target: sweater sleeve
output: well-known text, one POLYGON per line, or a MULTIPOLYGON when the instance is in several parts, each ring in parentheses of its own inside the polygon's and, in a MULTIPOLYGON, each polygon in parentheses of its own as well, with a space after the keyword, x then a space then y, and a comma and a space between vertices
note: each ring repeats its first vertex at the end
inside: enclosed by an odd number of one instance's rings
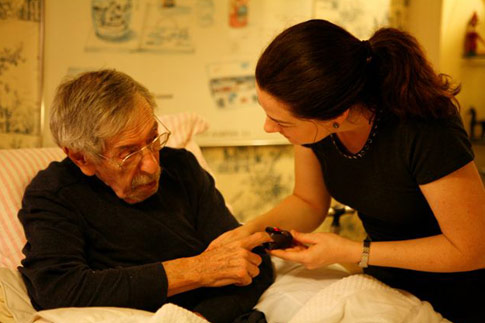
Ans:
POLYGON ((183 169, 187 170, 183 175, 186 185, 192 193, 191 204, 194 209, 197 234, 203 240, 206 245, 223 233, 235 228, 240 225, 236 219, 231 213, 227 207, 224 199, 222 195, 215 186, 215 182, 212 176, 200 166, 195 157, 192 153, 185 151, 186 155, 182 159, 188 164, 183 169))
POLYGON ((95 270, 89 267, 85 250, 87 242, 84 237, 82 220, 75 216, 76 210, 70 209, 67 202, 63 202, 57 194, 36 190, 27 189, 23 201, 23 206, 19 213, 19 217, 24 227, 27 241, 23 251, 26 256, 19 268, 25 282, 30 297, 34 306, 37 310, 61 307, 106 306, 127 307, 153 311, 160 307, 166 300, 168 286, 165 272, 161 263, 155 263, 95 270))
MULTIPOLYGON (((250 285, 243 287, 233 285, 220 288, 202 289, 200 300, 192 310, 201 314, 211 322, 231 322, 237 317, 250 311, 256 304, 260 296, 269 286, 274 281, 272 264, 269 255, 267 255, 263 248, 258 247, 252 250, 261 256, 263 260, 259 267, 260 273, 253 281, 250 285)), ((194 203, 197 207, 197 229, 199 234, 205 241, 208 244, 221 234, 238 226, 239 224, 233 215, 230 213, 220 192, 216 189, 214 180, 210 174, 201 168, 193 156, 190 153, 189 163, 192 170, 191 179, 193 180, 196 199, 194 203)))
POLYGON ((255 277, 250 285, 242 287, 232 285, 216 289, 206 290, 204 292, 205 296, 200 301, 192 310, 201 314, 208 320, 215 323, 220 322, 231 322, 236 318, 252 310, 265 290, 273 283, 274 279, 272 264, 269 256, 261 249, 261 252, 255 251, 261 255, 263 261, 259 267, 260 271, 259 275, 255 277))

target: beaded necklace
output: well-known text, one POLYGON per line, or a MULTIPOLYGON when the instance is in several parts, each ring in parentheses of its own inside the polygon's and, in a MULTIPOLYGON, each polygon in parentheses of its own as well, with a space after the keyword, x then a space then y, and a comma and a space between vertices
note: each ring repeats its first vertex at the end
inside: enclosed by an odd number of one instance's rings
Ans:
POLYGON ((365 144, 360 151, 354 154, 346 152, 343 148, 343 144, 338 145, 337 141, 340 142, 335 132, 331 134, 331 140, 337 151, 340 155, 348 159, 357 159, 361 158, 365 155, 373 141, 377 133, 378 125, 380 120, 381 114, 378 110, 375 115, 375 116, 371 130, 367 140, 365 144))

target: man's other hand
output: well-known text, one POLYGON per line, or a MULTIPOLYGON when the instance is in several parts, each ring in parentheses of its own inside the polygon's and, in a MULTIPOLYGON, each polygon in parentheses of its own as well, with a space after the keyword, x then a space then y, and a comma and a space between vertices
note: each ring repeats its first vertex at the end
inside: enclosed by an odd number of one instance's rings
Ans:
POLYGON ((198 256, 177 259, 169 261, 163 263, 167 277, 169 287, 167 296, 169 296, 190 290, 201 287, 219 287, 234 284, 240 286, 245 286, 251 284, 253 278, 260 274, 258 266, 262 263, 261 257, 250 251, 261 244, 272 240, 266 232, 258 232, 241 239, 217 246, 208 248, 198 256))

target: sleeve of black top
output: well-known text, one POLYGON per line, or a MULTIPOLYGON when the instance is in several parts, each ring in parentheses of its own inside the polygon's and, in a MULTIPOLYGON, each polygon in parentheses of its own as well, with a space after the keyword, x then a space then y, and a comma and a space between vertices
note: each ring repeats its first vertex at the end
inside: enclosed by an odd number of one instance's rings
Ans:
POLYGON ((224 198, 215 186, 215 182, 212 176, 200 166, 193 154, 187 151, 186 159, 188 164, 187 169, 190 169, 190 176, 184 176, 188 181, 187 186, 191 188, 193 198, 192 202, 196 215, 196 229, 198 234, 204 241, 207 245, 218 236, 227 231, 235 228, 240 225, 228 209, 225 202, 224 198))
POLYGON ((269 256, 265 254, 261 254, 263 261, 259 268, 261 273, 254 278, 252 283, 248 286, 240 287, 233 285, 215 289, 206 289, 203 291, 206 295, 192 310, 199 313, 211 322, 231 322, 236 318, 250 311, 257 303, 262 293, 270 286, 274 279, 271 261, 269 256))
POLYGON ((450 119, 443 119, 417 123, 414 129, 415 131, 409 134, 410 139, 405 148, 408 154, 410 170, 416 181, 420 185, 432 182, 457 170, 473 160, 474 156, 467 134, 459 117, 455 117, 450 119))
MULTIPOLYGON (((259 267, 260 273, 253 281, 251 285, 243 287, 234 286, 212 289, 204 289, 204 296, 198 304, 193 310, 200 313, 211 322, 230 322, 235 318, 251 310, 254 306, 265 289, 269 287, 273 281, 273 271, 270 258, 262 248, 256 248, 252 251, 257 253, 261 256, 263 261, 259 267)), ((192 180, 196 183, 194 187, 197 193, 197 229, 199 234, 204 237, 207 244, 224 232, 234 228, 239 225, 234 217, 227 208, 223 198, 219 191, 215 188, 215 184, 211 175, 201 168, 193 155, 189 154, 191 167, 193 170, 192 180)))
POLYGON ((84 250, 85 244, 82 227, 79 219, 75 216, 76 212, 68 207, 69 203, 66 199, 60 199, 57 194, 38 191, 31 191, 27 190, 24 196, 22 208, 19 213, 19 217, 24 227, 25 233, 28 241, 23 251, 26 256, 19 268, 27 287, 28 293, 36 310, 63 307, 108 306, 127 307, 154 311, 164 304, 168 286, 164 269, 160 263, 155 263, 129 267, 100 270, 93 270, 88 267, 84 250))

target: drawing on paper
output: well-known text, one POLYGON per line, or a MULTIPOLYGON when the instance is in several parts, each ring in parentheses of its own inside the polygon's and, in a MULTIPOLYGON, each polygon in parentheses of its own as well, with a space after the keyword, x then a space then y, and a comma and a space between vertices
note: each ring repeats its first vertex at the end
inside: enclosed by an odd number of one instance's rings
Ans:
POLYGON ((247 26, 248 22, 248 0, 230 0, 229 7, 229 26, 233 28, 239 28, 247 26))
MULTIPOLYGON (((134 5, 131 0, 93 0, 91 8, 92 16, 93 31, 89 33, 85 50, 90 51, 109 50, 129 52, 141 52, 146 51, 164 53, 191 53, 195 50, 191 36, 190 25, 194 15, 191 2, 187 0, 171 1, 165 0, 156 2, 143 0, 134 5)), ((213 9, 209 4, 204 5, 199 1, 203 7, 197 7, 199 13, 204 14, 198 18, 206 25, 210 24, 211 13, 206 13, 213 9)))
POLYGON ((376 29, 389 24, 389 12, 391 0, 376 0, 372 1, 358 0, 315 0, 314 7, 314 17, 328 20, 338 25, 342 26, 357 37, 361 39, 368 39, 376 29))
POLYGON ((125 39, 130 33, 130 27, 132 4, 132 0, 92 0, 92 18, 94 29, 96 36, 102 39, 110 41, 119 41, 125 39))
POLYGON ((214 23, 214 5, 213 0, 197 0, 195 7, 196 11, 196 18, 199 26, 202 27, 209 27, 213 25, 214 23))
POLYGON ((222 63, 212 64, 208 66, 209 82, 210 91, 216 107, 223 109, 247 107, 257 105, 257 97, 255 87, 255 79, 252 65, 247 62, 231 62, 229 63, 222 63))

